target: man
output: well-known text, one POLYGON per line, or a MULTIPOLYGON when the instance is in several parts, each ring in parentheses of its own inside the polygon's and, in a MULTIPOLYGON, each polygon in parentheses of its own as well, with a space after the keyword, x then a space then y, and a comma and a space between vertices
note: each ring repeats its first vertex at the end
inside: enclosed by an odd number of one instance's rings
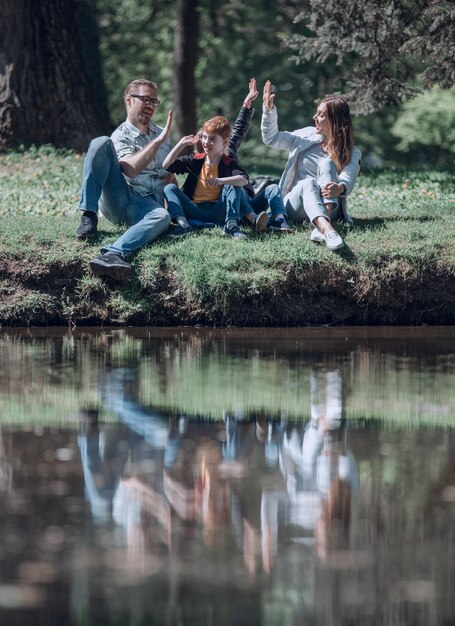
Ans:
POLYGON ((126 224, 130 227, 117 241, 102 248, 100 255, 89 264, 93 273, 112 277, 117 280, 125 280, 133 274, 133 268, 124 258, 156 238, 169 227, 171 217, 164 207, 163 189, 169 178, 168 172, 161 165, 172 147, 169 137, 173 111, 169 111, 165 128, 158 127, 151 119, 160 103, 157 97, 157 85, 149 80, 139 79, 131 82, 125 89, 124 100, 127 118, 110 137, 98 137, 91 142, 84 162, 83 179, 79 209, 83 212, 77 234, 78 239, 92 240, 97 236, 98 207, 108 220, 115 224, 126 224))

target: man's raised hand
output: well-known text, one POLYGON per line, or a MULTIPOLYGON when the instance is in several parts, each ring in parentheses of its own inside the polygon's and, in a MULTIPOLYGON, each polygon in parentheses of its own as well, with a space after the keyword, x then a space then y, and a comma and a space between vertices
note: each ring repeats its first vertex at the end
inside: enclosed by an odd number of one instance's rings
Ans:
POLYGON ((173 111, 174 110, 170 109, 168 115, 166 123, 163 129, 159 135, 157 137, 157 141, 161 144, 165 143, 168 140, 172 124, 173 115, 173 111))

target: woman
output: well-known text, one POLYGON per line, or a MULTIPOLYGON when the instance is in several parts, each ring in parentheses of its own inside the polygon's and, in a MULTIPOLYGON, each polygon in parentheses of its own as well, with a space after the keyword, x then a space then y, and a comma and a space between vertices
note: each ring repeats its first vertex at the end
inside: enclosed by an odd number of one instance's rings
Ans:
POLYGON ((353 189, 360 167, 361 151, 354 146, 352 124, 348 104, 341 98, 334 96, 327 96, 321 101, 313 118, 315 126, 299 129, 291 132, 279 131, 277 111, 274 102, 275 96, 272 92, 271 82, 267 80, 263 92, 263 113, 261 127, 263 142, 269 147, 287 150, 289 157, 280 181, 280 187, 288 214, 291 219, 302 222, 307 219, 315 226, 309 239, 318 243, 325 242, 329 250, 337 250, 343 246, 343 240, 333 227, 333 222, 340 220, 353 223, 346 209, 346 197, 353 189))

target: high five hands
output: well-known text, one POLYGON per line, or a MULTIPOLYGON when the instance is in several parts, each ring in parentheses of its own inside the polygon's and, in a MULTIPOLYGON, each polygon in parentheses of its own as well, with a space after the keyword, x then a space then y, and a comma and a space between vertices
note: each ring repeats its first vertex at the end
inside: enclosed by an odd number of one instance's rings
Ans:
POLYGON ((199 135, 195 134, 197 135, 189 135, 182 137, 179 141, 177 145, 182 149, 196 144, 200 139, 199 135))
POLYGON ((269 79, 265 84, 263 90, 263 105, 265 110, 268 111, 272 110, 274 108, 274 104, 275 94, 272 93, 272 84, 269 79))
POLYGON ((172 124, 173 115, 173 111, 171 108, 168 113, 168 115, 166 123, 160 134, 157 137, 157 142, 161 144, 165 143, 168 139, 169 137, 172 124))
POLYGON ((255 78, 251 78, 249 82, 249 91, 244 101, 243 106, 250 108, 252 103, 258 96, 257 86, 255 78))

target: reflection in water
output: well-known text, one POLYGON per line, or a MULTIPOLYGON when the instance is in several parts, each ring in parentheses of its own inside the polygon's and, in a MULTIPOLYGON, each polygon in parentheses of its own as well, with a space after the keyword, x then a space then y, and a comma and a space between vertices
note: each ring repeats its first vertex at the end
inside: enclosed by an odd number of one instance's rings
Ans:
POLYGON ((358 493, 358 469, 354 458, 347 446, 347 428, 343 416, 342 383, 339 370, 313 374, 311 381, 311 418, 301 438, 295 427, 289 437, 285 437, 282 454, 283 464, 291 507, 289 514, 293 524, 313 533, 318 556, 326 559, 329 546, 347 547, 351 512, 351 499, 358 493))
POLYGON ((118 369, 105 382, 102 395, 105 406, 126 428, 100 429, 97 410, 81 411, 81 429, 78 439, 84 473, 86 494, 94 520, 99 523, 107 522, 111 515, 117 524, 125 529, 126 540, 136 558, 137 545, 144 554, 145 537, 144 519, 156 518, 164 527, 166 542, 169 548, 172 515, 200 527, 204 544, 211 546, 224 543, 229 529, 243 548, 245 563, 250 573, 256 573, 256 551, 260 548, 263 570, 269 573, 277 552, 279 524, 288 530, 289 540, 315 546, 318 556, 326 558, 329 545, 347 547, 352 497, 358 493, 358 472, 356 462, 347 447, 347 428, 343 414, 342 383, 340 370, 314 372, 311 379, 311 418, 309 422, 291 423, 284 419, 271 421, 261 416, 226 415, 223 422, 194 422, 183 416, 172 419, 139 405, 130 394, 136 376, 133 371, 118 369))
MULTIPOLYGON (((344 347, 325 355, 302 357, 292 350, 287 364, 284 352, 274 351, 271 361, 263 351, 247 362, 257 371, 245 376, 247 385, 231 403, 208 419, 213 395, 204 385, 186 390, 199 401, 203 417, 182 409, 184 403, 155 402, 144 391, 145 373, 156 372, 151 352, 138 356, 137 348, 116 359, 111 350, 96 352, 105 360, 87 361, 68 346, 62 350, 74 361, 70 375, 61 357, 51 375, 77 387, 87 379, 93 382, 78 410, 66 415, 61 408, 61 423, 15 425, 4 419, 0 432, 0 624, 66 624, 98 626, 106 624, 236 624, 389 625, 446 626, 455 619, 453 592, 455 494, 452 415, 443 414, 439 427, 409 428, 397 416, 388 428, 376 420, 352 419, 352 401, 360 375, 344 347), (294 415, 295 397, 278 403, 248 405, 244 401, 258 372, 260 380, 272 360, 279 368, 282 385, 302 378, 299 391, 289 384, 286 393, 300 397, 300 419, 294 415)), ((166 342, 161 346, 162 390, 186 385, 178 363, 186 367, 186 356, 166 342)), ((35 375, 46 380, 44 351, 34 350, 35 373, 26 372, 31 386, 35 375)), ((0 360, 0 374, 10 395, 16 384, 9 375, 16 365, 0 360)), ((381 352, 362 350, 362 363, 367 368, 376 359, 390 364, 381 352)), ((396 378, 416 383, 397 356, 396 378)), ((427 403, 421 360, 419 372, 419 401, 427 403)), ((446 353, 442 373, 453 376, 453 355, 446 353)), ((235 362, 227 360, 228 372, 245 365, 238 360, 243 348, 237 346, 235 362)), ((432 359, 430 388, 437 388, 437 358, 432 359)), ((214 363, 212 349, 199 364, 214 363)), ((367 383, 364 397, 374 397, 367 383)), ((383 375, 380 382, 386 387, 390 380, 383 375)), ((226 341, 224 356, 232 349, 226 341)), ((442 406, 440 398, 432 406, 442 406)))

